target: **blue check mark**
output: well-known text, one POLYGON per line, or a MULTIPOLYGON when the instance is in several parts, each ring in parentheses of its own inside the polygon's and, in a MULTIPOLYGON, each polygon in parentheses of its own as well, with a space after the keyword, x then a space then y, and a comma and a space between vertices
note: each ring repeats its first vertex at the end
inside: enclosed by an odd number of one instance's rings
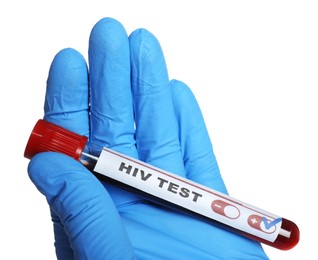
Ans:
POLYGON ((277 224, 282 221, 282 218, 277 218, 272 221, 267 221, 266 217, 263 217, 262 219, 264 223, 266 229, 270 229, 271 228, 277 224))

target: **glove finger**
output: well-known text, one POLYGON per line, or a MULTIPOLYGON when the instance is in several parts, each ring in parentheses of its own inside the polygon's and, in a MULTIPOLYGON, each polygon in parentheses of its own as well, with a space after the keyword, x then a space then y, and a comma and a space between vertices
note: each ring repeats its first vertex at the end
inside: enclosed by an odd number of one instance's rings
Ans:
POLYGON ((70 48, 59 51, 54 58, 50 68, 47 84, 44 109, 45 111, 44 119, 51 122, 59 125, 82 135, 88 135, 89 130, 88 99, 88 75, 86 62, 82 55, 75 50, 70 48))
MULTIPOLYGON (((31 179, 40 192, 44 194, 51 209, 58 218, 53 220, 59 222, 57 228, 63 227, 68 237, 70 245, 73 250, 76 259, 119 259, 129 259, 133 257, 133 250, 116 208, 112 200, 107 192, 98 180, 83 166, 67 156, 59 153, 41 153, 35 156, 31 161, 28 168, 29 175, 31 179)), ((58 243, 63 239, 58 239, 56 246, 57 255, 59 259, 65 259, 66 256, 70 256, 70 248, 65 246, 63 243, 58 243)), ((61 235, 57 231, 56 236, 61 235)))
MULTIPOLYGON (((88 135, 89 130, 88 111, 88 74, 86 62, 80 53, 73 49, 68 48, 62 50, 55 55, 50 68, 47 83, 44 108, 44 119, 51 122, 83 135, 88 135)), ((73 254, 73 251, 70 246, 68 241, 68 237, 58 217, 53 211, 51 214, 54 221, 54 230, 56 249, 57 254, 61 254, 65 257, 73 254)))
MULTIPOLYGON (((137 158, 137 153, 134 136, 134 124, 131 89, 130 84, 130 60, 128 38, 124 28, 121 23, 112 18, 103 18, 93 27, 89 41, 90 92, 91 114, 90 122, 91 126, 90 141, 94 145, 101 147, 108 147, 133 157, 137 158)), ((103 183, 108 191, 111 195, 116 205, 123 205, 140 199, 136 196, 108 183, 103 183)))
POLYGON ((171 80, 171 86, 174 103, 174 107, 178 122, 179 128, 179 136, 187 177, 192 180, 222 192, 227 193, 223 180, 221 176, 217 162, 205 123, 200 109, 195 97, 190 89, 182 82, 175 80, 171 80))
POLYGON ((184 171, 183 164, 178 137, 178 128, 175 116, 165 59, 158 41, 151 33, 144 29, 138 29, 129 36, 131 55, 132 89, 134 101, 134 107, 136 127, 136 139, 139 158, 140 159, 151 164, 179 174, 184 176, 184 171))
POLYGON ((132 101, 130 82, 130 75, 129 46, 127 34, 123 26, 117 21, 111 18, 102 18, 93 28, 90 36, 89 45, 90 88, 91 108, 91 132, 90 141, 101 146, 106 146, 134 157, 137 156, 134 137, 134 125, 132 101))
POLYGON ((57 259, 74 259, 74 252, 70 243, 69 236, 65 233, 65 228, 58 215, 50 208, 51 215, 51 219, 53 223, 54 237, 55 243, 54 243, 57 259))

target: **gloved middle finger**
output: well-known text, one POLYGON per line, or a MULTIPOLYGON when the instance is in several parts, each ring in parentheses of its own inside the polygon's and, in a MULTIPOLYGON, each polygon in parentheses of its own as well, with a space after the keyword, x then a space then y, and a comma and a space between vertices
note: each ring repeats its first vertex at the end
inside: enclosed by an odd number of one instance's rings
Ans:
POLYGON ((90 122, 91 126, 90 141, 95 144, 108 147, 131 156, 137 157, 134 136, 134 125, 132 101, 130 82, 130 60, 128 37, 124 28, 121 23, 112 18, 102 18, 93 28, 90 36, 89 45, 90 92, 91 117, 90 122))

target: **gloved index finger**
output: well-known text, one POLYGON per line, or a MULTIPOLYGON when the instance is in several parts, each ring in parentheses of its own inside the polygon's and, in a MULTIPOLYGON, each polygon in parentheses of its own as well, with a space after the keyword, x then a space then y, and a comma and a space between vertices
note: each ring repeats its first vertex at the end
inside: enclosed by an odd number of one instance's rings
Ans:
POLYGON ((75 50, 70 48, 59 51, 54 58, 50 68, 47 84, 44 109, 45 111, 44 119, 51 122, 59 125, 82 135, 88 135, 89 130, 88 111, 89 102, 88 99, 88 75, 87 66, 85 60, 81 54, 75 50))
POLYGON ((134 125, 131 90, 130 85, 130 59, 128 39, 125 29, 119 22, 111 18, 102 18, 93 28, 90 36, 89 45, 90 88, 91 108, 91 142, 114 149, 134 157, 136 157, 136 153, 134 135, 134 125))

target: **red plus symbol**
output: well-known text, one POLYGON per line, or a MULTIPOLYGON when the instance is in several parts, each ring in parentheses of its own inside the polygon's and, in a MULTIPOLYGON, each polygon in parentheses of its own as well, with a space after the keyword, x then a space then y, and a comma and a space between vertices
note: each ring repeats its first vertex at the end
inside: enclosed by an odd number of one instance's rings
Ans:
POLYGON ((254 224, 258 223, 259 222, 255 219, 257 218, 253 218, 252 220, 251 218, 251 222, 254 224))

